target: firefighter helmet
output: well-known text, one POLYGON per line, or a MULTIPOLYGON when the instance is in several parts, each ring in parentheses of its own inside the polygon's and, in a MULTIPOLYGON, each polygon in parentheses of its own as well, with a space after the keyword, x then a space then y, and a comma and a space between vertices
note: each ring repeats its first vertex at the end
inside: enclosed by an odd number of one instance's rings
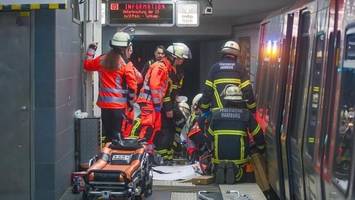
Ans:
POLYGON ((239 101, 243 99, 242 94, 241 88, 237 86, 232 84, 230 84, 226 85, 226 86, 222 92, 222 96, 224 96, 224 100, 239 101))
POLYGON ((185 120, 190 116, 190 109, 189 105, 185 102, 180 102, 179 104, 178 102, 178 107, 182 115, 184 116, 185 120))
POLYGON ((192 57, 191 52, 188 46, 183 43, 173 43, 173 44, 169 46, 166 50, 167 54, 172 55, 174 57, 180 58, 183 59, 191 59, 192 57))
POLYGON ((192 107, 191 105, 192 109, 196 109, 198 106, 199 102, 203 95, 204 94, 200 93, 198 94, 193 98, 192 103, 192 107))
POLYGON ((235 56, 239 56, 240 52, 240 47, 238 43, 234 41, 227 41, 223 46, 221 50, 222 55, 223 54, 227 54, 235 56))
POLYGON ((110 41, 111 48, 112 47, 127 47, 133 44, 130 42, 132 41, 131 37, 128 33, 124 32, 120 32, 122 31, 115 33, 113 37, 110 41))

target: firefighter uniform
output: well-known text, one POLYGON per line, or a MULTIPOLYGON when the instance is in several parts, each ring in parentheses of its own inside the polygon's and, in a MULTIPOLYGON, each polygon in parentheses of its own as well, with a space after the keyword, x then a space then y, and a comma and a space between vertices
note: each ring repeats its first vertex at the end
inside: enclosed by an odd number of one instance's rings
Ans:
POLYGON ((163 102, 163 98, 166 93, 168 86, 168 75, 169 71, 172 67, 171 63, 166 57, 162 61, 158 61, 151 65, 148 70, 142 87, 137 101, 141 109, 140 121, 134 124, 133 132, 138 133, 140 138, 144 138, 147 140, 148 144, 152 144, 155 136, 156 132, 160 130, 161 126, 161 110, 163 102))
POLYGON ((173 66, 169 71, 168 89, 164 97, 163 102, 163 108, 161 112, 162 124, 161 130, 160 130, 158 138, 157 136, 154 142, 157 152, 164 160, 172 160, 174 152, 173 147, 175 136, 175 132, 180 132, 183 125, 179 124, 182 119, 178 112, 176 112, 176 104, 175 100, 180 91, 182 87, 184 75, 183 76, 183 71, 180 67, 177 69, 173 66), (167 118, 165 113, 173 110, 173 118, 167 118), (179 126, 175 126, 178 124, 179 126))
POLYGON ((215 109, 219 109, 225 107, 225 101, 221 97, 222 92, 226 85, 233 84, 240 87, 243 93, 243 97, 246 101, 246 106, 251 112, 255 113, 256 109, 256 104, 253 93, 252 86, 247 73, 234 59, 225 56, 222 60, 212 66, 207 79, 204 86, 203 92, 203 96, 200 102, 200 107, 204 112, 210 108, 215 109))
MULTIPOLYGON (((234 172, 235 176, 235 181, 242 181, 246 165, 248 162, 248 132, 250 132, 259 150, 264 149, 264 136, 262 131, 249 110, 248 109, 228 108, 223 108, 212 111, 212 117, 208 131, 214 142, 214 150, 212 163, 217 166, 223 163, 234 163, 234 166, 237 166, 237 171, 234 172)), ((217 173, 216 177, 218 177, 217 173)))
POLYGON ((112 140, 115 136, 115 135, 121 131, 121 125, 123 118, 124 113, 127 107, 128 102, 133 103, 136 99, 137 87, 137 83, 133 64, 130 62, 127 63, 121 58, 119 62, 120 67, 114 71, 105 69, 101 63, 105 56, 105 54, 94 59, 88 59, 84 61, 84 69, 91 71, 98 71, 99 75, 99 94, 97 102, 97 106, 101 108, 102 110, 103 131, 104 135, 108 140, 112 140), (113 116, 118 119, 117 122, 113 122, 108 119, 113 116), (107 127, 114 127, 113 129, 107 127))

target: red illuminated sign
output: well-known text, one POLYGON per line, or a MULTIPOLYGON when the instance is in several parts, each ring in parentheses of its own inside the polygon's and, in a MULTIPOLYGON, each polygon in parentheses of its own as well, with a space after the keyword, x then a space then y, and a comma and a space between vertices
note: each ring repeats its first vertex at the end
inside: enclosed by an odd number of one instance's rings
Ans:
POLYGON ((109 20, 110 18, 109 24, 138 24, 159 25, 174 25, 174 8, 173 3, 149 2, 121 1, 117 1, 111 0, 108 5, 109 13, 109 20))

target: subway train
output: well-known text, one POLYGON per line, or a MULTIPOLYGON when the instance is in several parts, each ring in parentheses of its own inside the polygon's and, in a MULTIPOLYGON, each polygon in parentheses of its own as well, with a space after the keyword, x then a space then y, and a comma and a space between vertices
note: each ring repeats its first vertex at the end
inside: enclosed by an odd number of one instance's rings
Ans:
POLYGON ((303 1, 290 8, 279 11, 266 18, 260 25, 259 64, 256 81, 256 96, 258 107, 257 115, 264 130, 267 146, 266 158, 267 162, 266 167, 270 184, 279 199, 308 199, 312 200, 329 199, 355 199, 355 148, 354 131, 355 111, 355 0, 317 0, 313 1, 303 1))

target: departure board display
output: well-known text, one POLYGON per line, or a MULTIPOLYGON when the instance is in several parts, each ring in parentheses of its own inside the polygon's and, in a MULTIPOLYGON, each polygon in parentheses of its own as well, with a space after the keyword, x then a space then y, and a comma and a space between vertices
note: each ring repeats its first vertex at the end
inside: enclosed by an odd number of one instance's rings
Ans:
POLYGON ((112 0, 108 2, 109 24, 114 25, 136 24, 139 25, 174 25, 174 4, 171 2, 143 1, 145 2, 139 1, 118 1, 112 0))

